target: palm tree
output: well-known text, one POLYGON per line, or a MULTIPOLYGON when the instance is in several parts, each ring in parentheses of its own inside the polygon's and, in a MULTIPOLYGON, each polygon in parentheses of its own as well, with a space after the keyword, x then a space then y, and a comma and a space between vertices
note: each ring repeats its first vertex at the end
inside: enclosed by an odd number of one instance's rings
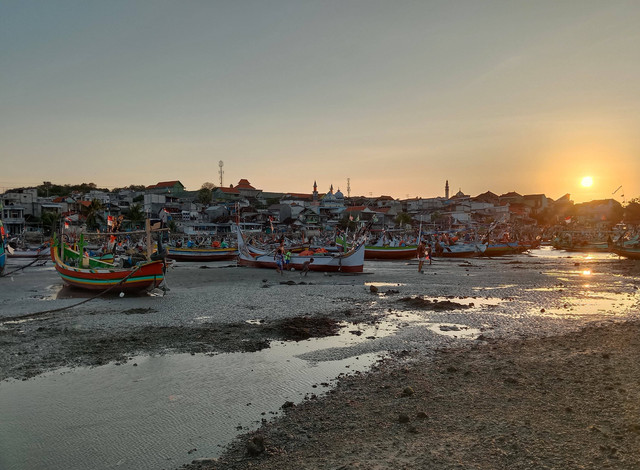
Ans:
POLYGON ((133 204, 129 209, 127 216, 133 225, 137 223, 141 222, 145 220, 145 215, 142 208, 139 204, 133 204))
POLYGON ((103 211, 104 207, 101 201, 97 199, 93 199, 87 209, 86 216, 86 224, 88 229, 95 229, 100 225, 100 221, 104 222, 103 211))
POLYGON ((41 219, 43 226, 43 231, 45 236, 48 236, 55 231, 57 226, 60 219, 60 214, 52 211, 47 211, 42 213, 41 219))
POLYGON ((405 212, 401 212, 396 216, 395 221, 399 226, 410 225, 412 224, 413 220, 411 216, 407 213, 405 212))

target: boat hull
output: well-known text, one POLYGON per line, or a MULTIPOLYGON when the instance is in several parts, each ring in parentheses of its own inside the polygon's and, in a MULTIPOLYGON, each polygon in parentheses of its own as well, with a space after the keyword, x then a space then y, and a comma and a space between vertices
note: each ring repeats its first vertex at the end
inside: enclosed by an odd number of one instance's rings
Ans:
POLYGON ((635 260, 640 260, 640 248, 634 248, 614 247, 610 247, 610 251, 620 256, 635 260))
POLYGON ((528 247, 521 245, 517 242, 513 242, 509 243, 504 243, 488 244, 482 256, 498 256, 521 253, 529 249, 528 247))
POLYGON ((403 260, 412 259, 417 257, 417 246, 395 247, 385 247, 365 246, 365 260, 403 260))
POLYGON ((53 249, 51 256, 57 271, 66 284, 82 289, 94 291, 102 291, 116 287, 119 291, 136 292, 156 287, 164 280, 164 262, 160 260, 142 263, 129 269, 78 268, 69 266, 62 261, 57 253, 58 250, 53 249))
MULTIPOLYGON (((365 245, 365 260, 403 260, 412 259, 417 257, 417 245, 399 246, 387 246, 365 245)), ((336 238, 336 244, 342 247, 344 242, 342 238, 336 238)))
POLYGON ((238 250, 235 248, 213 248, 209 249, 193 248, 185 248, 167 247, 167 257, 176 261, 191 261, 196 262, 234 260, 238 255, 238 250))
POLYGON ((9 258, 27 259, 40 258, 48 258, 51 254, 50 246, 45 248, 36 250, 14 250, 11 252, 7 252, 9 258))
MULTIPOLYGON (((364 259, 365 253, 365 246, 361 243, 358 247, 345 253, 333 255, 329 254, 320 255, 316 254, 307 256, 292 254, 288 267, 290 269, 303 270, 305 261, 310 261, 312 257, 314 261, 308 265, 309 271, 328 272, 355 273, 359 273, 363 272, 364 259)), ((276 269, 277 265, 273 254, 258 254, 250 252, 248 247, 245 243, 241 232, 238 232, 238 263, 243 266, 262 268, 276 269)))
POLYGON ((457 244, 444 246, 441 253, 436 253, 435 249, 432 256, 435 258, 465 258, 479 256, 483 255, 487 248, 487 243, 466 243, 464 244, 457 244))

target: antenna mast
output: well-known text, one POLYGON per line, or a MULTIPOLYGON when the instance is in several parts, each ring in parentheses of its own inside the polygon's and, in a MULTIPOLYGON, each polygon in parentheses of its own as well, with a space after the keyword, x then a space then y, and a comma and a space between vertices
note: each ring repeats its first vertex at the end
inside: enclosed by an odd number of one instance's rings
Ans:
POLYGON ((219 173, 220 183, 220 187, 223 187, 223 173, 224 175, 223 167, 224 163, 221 159, 218 164, 219 166, 219 173))
POLYGON ((351 192, 350 183, 350 178, 347 178, 347 197, 350 198, 350 190, 351 192))

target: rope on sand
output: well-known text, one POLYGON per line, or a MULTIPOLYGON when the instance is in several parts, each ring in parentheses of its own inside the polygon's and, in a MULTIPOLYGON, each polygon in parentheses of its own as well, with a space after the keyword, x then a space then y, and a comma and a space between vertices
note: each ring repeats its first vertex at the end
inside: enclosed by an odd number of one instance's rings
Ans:
POLYGON ((32 313, 8 317, 0 319, 0 324, 12 321, 22 320, 36 318, 46 314, 55 313, 73 308, 95 299, 105 294, 118 287, 122 284, 138 270, 141 268, 138 266, 124 278, 116 284, 103 291, 98 292, 97 294, 93 296, 75 304, 63 307, 32 313))
POLYGON ((31 266, 35 264, 36 262, 44 260, 46 264, 47 257, 37 257, 30 263, 26 265, 18 267, 18 268, 12 271, 6 273, 0 274, 0 277, 5 277, 31 266))

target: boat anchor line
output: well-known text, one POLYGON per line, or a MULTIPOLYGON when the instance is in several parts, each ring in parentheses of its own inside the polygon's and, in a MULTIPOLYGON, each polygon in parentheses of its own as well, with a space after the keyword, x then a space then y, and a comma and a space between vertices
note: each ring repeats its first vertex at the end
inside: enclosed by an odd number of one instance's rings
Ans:
POLYGON ((12 271, 6 273, 0 274, 0 277, 6 277, 14 273, 24 269, 33 265, 37 262, 39 261, 43 261, 44 260, 46 264, 47 257, 42 257, 44 258, 35 258, 33 261, 26 265, 19 267, 16 269, 12 271))
POLYGON ((36 318, 51 313, 55 313, 73 308, 79 306, 97 298, 107 293, 123 284, 134 274, 140 269, 140 265, 131 271, 128 275, 116 284, 104 290, 89 298, 75 304, 63 307, 43 311, 20 315, 8 317, 0 319, 0 324, 2 324, 11 321, 22 320, 36 318))

